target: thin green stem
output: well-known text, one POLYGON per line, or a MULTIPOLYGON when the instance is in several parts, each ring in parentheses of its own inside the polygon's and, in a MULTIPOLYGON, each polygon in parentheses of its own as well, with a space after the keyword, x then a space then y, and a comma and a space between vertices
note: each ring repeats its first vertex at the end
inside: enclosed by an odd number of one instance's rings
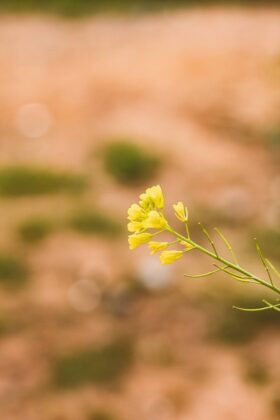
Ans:
MULTIPOLYGON (((257 308, 246 308, 235 306, 232 307, 235 309, 237 309, 241 311, 250 312, 254 312, 263 311, 271 309, 271 305, 257 308)), ((279 305, 274 305, 277 306, 279 305)), ((265 301, 264 303, 266 303, 265 301)))
POLYGON ((232 255, 233 260, 237 266, 238 265, 239 265, 237 258, 235 254, 231 245, 222 233, 216 226, 214 229, 220 237, 228 249, 231 255, 232 255))
POLYGON ((222 270, 219 267, 218 269, 210 271, 206 273, 195 275, 190 275, 184 274, 185 277, 196 278, 201 278, 209 276, 222 270))
POLYGON ((198 224, 204 234, 212 247, 216 256, 218 256, 218 252, 212 239, 209 233, 206 228, 205 228, 201 222, 198 223, 198 224))
POLYGON ((263 254, 260 246, 256 238, 255 237, 256 248, 261 261, 264 267, 271 284, 274 285, 273 282, 268 265, 267 264, 265 258, 263 254))
POLYGON ((188 224, 189 223, 185 222, 185 226, 187 234, 188 240, 190 238, 190 234, 188 224))
POLYGON ((275 310, 275 311, 280 312, 279 304, 274 305, 267 301, 268 300, 263 300, 264 303, 267 304, 268 307, 275 310))
POLYGON ((258 283, 250 277, 242 276, 235 274, 230 271, 226 269, 228 267, 220 267, 218 264, 214 264, 214 266, 218 267, 218 268, 234 278, 239 281, 247 283, 258 283))
POLYGON ((183 241, 185 241, 206 255, 227 266, 237 272, 255 281, 261 285, 275 292, 280 295, 280 289, 276 286, 255 275, 244 269, 240 266, 226 259, 219 255, 217 255, 211 251, 196 243, 189 238, 187 238, 174 230, 168 226, 167 231, 174 235, 183 241))
POLYGON ((272 263, 266 258, 265 260, 266 262, 270 267, 274 273, 279 279, 280 277, 280 273, 272 263))

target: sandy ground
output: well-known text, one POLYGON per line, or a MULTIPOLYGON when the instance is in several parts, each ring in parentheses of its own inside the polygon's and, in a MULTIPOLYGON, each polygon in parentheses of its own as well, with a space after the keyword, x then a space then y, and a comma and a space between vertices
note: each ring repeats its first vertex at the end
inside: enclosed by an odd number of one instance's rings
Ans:
MULTIPOLYGON (((230 213, 239 212, 248 220, 273 225, 279 214, 279 170, 268 150, 263 147, 262 135, 280 123, 280 10, 215 9, 207 10, 196 9, 178 13, 129 18, 100 17, 76 21, 66 21, 42 17, 22 17, 1 16, 0 21, 0 160, 2 164, 33 163, 91 172, 94 180, 89 198, 123 218, 129 204, 141 190, 118 187, 101 171, 97 161, 94 167, 89 156, 108 140, 120 137, 128 137, 162 155, 166 165, 155 182, 162 184, 169 202, 187 197, 192 206, 206 204, 230 213)), ((27 331, 2 338, 0 349, 0 401, 3 420, 87 420, 86 413, 91 406, 109 406, 120 412, 125 420, 248 420, 268 420, 273 419, 268 401, 279 389, 279 371, 266 390, 247 386, 240 375, 244 353, 249 350, 242 347, 234 350, 203 342, 207 322, 199 311, 189 308, 185 311, 180 307, 167 321, 169 300, 165 297, 141 303, 132 318, 124 327, 132 332, 137 327, 142 331, 144 344, 157 332, 160 339, 173 342, 181 359, 180 365, 164 370, 138 362, 119 393, 101 391, 92 387, 66 393, 51 394, 42 387, 48 376, 48 356, 54 352, 87 344, 120 328, 119 323, 94 312, 89 315, 74 314, 67 301, 67 291, 76 277, 83 276, 97 269, 110 285, 129 267, 135 267, 144 255, 142 251, 135 257, 127 252, 125 239, 117 245, 94 239, 82 239, 70 234, 59 234, 29 255, 35 275, 33 286, 16 299, 4 295, 0 298, 4 308, 26 313, 27 331), (199 376, 200 367, 207 373, 199 376), (168 330, 161 324, 167 322, 168 330)), ((45 208, 59 211, 68 204, 57 198, 50 204, 39 198, 35 203, 22 199, 20 207, 9 201, 1 204, 1 227, 5 240, 9 240, 8 226, 22 214, 45 208)), ((280 352, 280 336, 274 333, 268 337, 260 336, 253 344, 253 351, 266 350, 276 365, 280 352)))
POLYGON ((280 44, 279 11, 251 11, 195 10, 189 12, 140 18, 102 18, 72 22, 64 22, 43 18, 2 18, 0 28, 1 47, 0 51, 1 83, 0 101, 1 161, 34 161, 80 168, 89 152, 107 137, 129 136, 160 150, 177 167, 165 175, 188 191, 189 199, 210 199, 209 195, 224 195, 224 184, 245 188, 250 199, 257 196, 260 203, 267 205, 271 176, 271 166, 265 154, 255 148, 253 164, 249 139, 256 130, 265 130, 279 121, 279 54, 280 44), (40 139, 24 138, 24 117, 28 104, 39 104, 38 124, 47 125, 40 139), (234 141, 242 132, 244 143, 234 141), (258 175, 262 167, 262 177, 258 175))

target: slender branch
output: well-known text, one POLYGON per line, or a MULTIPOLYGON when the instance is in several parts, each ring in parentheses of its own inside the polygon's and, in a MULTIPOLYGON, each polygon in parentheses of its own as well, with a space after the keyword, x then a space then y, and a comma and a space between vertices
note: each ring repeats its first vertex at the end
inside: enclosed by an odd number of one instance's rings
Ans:
POLYGON ((259 256, 264 267, 266 272, 267 272, 268 277, 272 285, 274 285, 273 282, 270 272, 269 267, 267 266, 265 258, 263 254, 260 246, 256 238, 254 238, 256 244, 256 248, 259 256))
POLYGON ((216 226, 214 229, 220 237, 229 251, 232 256, 233 260, 237 266, 238 265, 239 265, 237 258, 235 254, 231 245, 222 233, 216 226))
POLYGON ((214 259, 219 262, 223 263, 224 265, 229 267, 241 274, 254 280, 258 283, 267 288, 275 292, 280 296, 280 290, 277 286, 270 283, 255 275, 244 269, 240 266, 235 264, 219 255, 218 256, 214 253, 196 243, 190 239, 185 237, 168 226, 167 231, 184 241, 185 241, 203 253, 214 259))
POLYGON ((206 237, 214 251, 214 253, 215 253, 217 257, 218 255, 218 253, 214 243, 211 237, 210 236, 209 232, 207 230, 200 221, 198 224, 199 226, 202 230, 202 231, 206 237))
POLYGON ((225 272, 229 275, 233 277, 235 279, 242 282, 249 283, 257 283, 257 281, 253 280, 252 277, 242 276, 235 274, 226 269, 226 267, 220 267, 218 264, 214 264, 214 266, 218 267, 220 269, 225 272))
POLYGON ((275 310, 276 311, 280 312, 279 304, 274 305, 267 301, 268 300, 263 300, 263 302, 267 304, 268 307, 275 310))
POLYGON ((188 238, 190 238, 190 234, 188 224, 189 223, 185 222, 185 226, 188 238))
POLYGON ((184 274, 185 277, 197 278, 201 278, 209 276, 222 270, 219 267, 218 269, 207 272, 207 273, 195 275, 190 275, 184 274))
POLYGON ((267 263, 275 274, 276 276, 280 278, 280 273, 270 261, 270 259, 269 261, 266 257, 265 259, 266 263, 267 263))
MULTIPOLYGON (((244 308, 236 306, 233 306, 233 308, 241 311, 250 312, 255 312, 267 310, 271 309, 272 304, 271 306, 269 306, 271 305, 257 308, 244 308)), ((267 301, 263 302, 266 303, 266 302, 267 301)), ((277 304, 276 306, 278 306, 277 304)))

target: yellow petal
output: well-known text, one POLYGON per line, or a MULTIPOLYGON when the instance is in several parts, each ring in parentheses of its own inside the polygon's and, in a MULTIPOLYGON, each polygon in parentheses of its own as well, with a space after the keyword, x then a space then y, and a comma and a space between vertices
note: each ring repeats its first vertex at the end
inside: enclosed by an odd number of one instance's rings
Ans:
POLYGON ((138 234, 135 234, 131 235, 128 237, 129 249, 132 250, 139 246, 140 245, 149 242, 152 236, 151 234, 147 233, 142 233, 138 234))
POLYGON ((183 253, 183 251, 173 251, 169 250, 171 251, 163 251, 160 256, 160 262, 163 264, 170 264, 182 257, 183 253))
POLYGON ((137 233, 143 230, 144 228, 143 223, 141 222, 131 222, 129 223, 128 223, 127 227, 129 232, 133 233, 135 232, 137 233))
POLYGON ((144 220, 146 216, 146 212, 137 204, 132 204, 130 208, 128 210, 128 219, 132 222, 140 222, 144 220))
POLYGON ((154 210, 153 210, 149 212, 148 215, 147 219, 143 222, 143 225, 148 229, 162 229, 166 228, 167 224, 167 222, 165 218, 156 211, 154 210))
POLYGON ((141 208, 145 211, 146 211, 150 210, 154 208, 154 204, 151 198, 147 193, 144 193, 140 195, 139 200, 139 204, 141 208))
POLYGON ((161 242, 151 241, 148 243, 148 247, 151 249, 151 253, 152 255, 159 251, 161 251, 167 248, 169 244, 168 242, 161 242))
POLYGON ((157 185, 152 187, 151 187, 146 190, 146 194, 150 197, 152 201, 157 208, 162 209, 164 206, 164 199, 161 187, 159 186, 161 185, 157 185))
POLYGON ((187 251, 189 251, 193 249, 195 247, 189 243, 185 241, 180 241, 180 244, 184 246, 184 250, 187 251))
POLYGON ((188 218, 188 213, 187 209, 182 202, 178 202, 178 203, 173 205, 173 208, 175 212, 175 214, 178 219, 183 222, 187 222, 188 218))

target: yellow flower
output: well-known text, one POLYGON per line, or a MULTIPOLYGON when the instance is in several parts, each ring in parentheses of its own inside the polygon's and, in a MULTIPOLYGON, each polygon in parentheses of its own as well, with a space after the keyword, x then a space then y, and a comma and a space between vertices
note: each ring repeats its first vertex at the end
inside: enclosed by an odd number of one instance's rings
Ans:
POLYGON ((160 262, 163 264, 170 264, 182 257, 183 253, 183 251, 179 251, 173 250, 174 251, 169 250, 171 251, 163 251, 160 256, 160 262))
POLYGON ((138 233, 144 229, 143 223, 141 222, 131 222, 129 223, 128 223, 127 227, 129 232, 133 233, 135 233, 133 232, 138 233))
POLYGON ((139 246, 140 245, 149 242, 152 236, 151 234, 147 233, 142 233, 138 234, 135 234, 131 235, 128 237, 129 249, 132 250, 139 246))
POLYGON ((187 251, 189 251, 193 249, 195 247, 189 243, 185 241, 180 241, 180 244, 184 246, 184 250, 187 251))
POLYGON ((146 212, 137 204, 132 204, 130 208, 128 210, 128 219, 132 222, 139 222, 143 221, 146 217, 146 212))
POLYGON ((157 208, 162 209, 164 206, 164 199, 161 187, 158 185, 151 187, 146 190, 146 194, 150 197, 152 201, 157 208))
POLYGON ((167 222, 165 218, 156 211, 154 210, 153 210, 149 212, 148 215, 147 219, 143 222, 143 225, 148 229, 152 228, 157 229, 161 229, 166 228, 167 224, 167 222))
POLYGON ((158 185, 146 189, 145 193, 141 194, 140 197, 140 201, 139 203, 141 207, 145 210, 152 210, 156 208, 161 209, 164 207, 164 199, 162 191, 160 186, 158 185))
POLYGON ((178 219, 183 222, 187 222, 188 218, 188 211, 187 209, 182 202, 178 202, 178 203, 173 205, 174 211, 175 209, 175 214, 178 219))
POLYGON ((139 198, 140 198, 139 203, 139 204, 144 211, 146 211, 150 210, 154 208, 154 203, 152 201, 151 197, 146 193, 142 193, 139 198))
POLYGON ((151 241, 148 243, 148 247, 151 249, 151 253, 152 255, 159 251, 161 251, 167 248, 169 244, 168 242, 161 242, 151 241))

